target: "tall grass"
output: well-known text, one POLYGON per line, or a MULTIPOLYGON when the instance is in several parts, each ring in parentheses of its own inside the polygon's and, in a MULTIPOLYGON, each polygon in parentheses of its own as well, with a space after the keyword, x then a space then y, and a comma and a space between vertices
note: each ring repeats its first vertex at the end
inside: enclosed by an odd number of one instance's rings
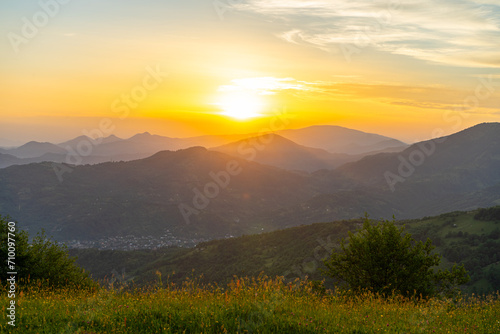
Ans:
POLYGON ((416 302, 395 296, 387 299, 369 293, 355 297, 327 292, 318 292, 310 282, 302 281, 286 284, 279 278, 274 279, 263 276, 256 278, 235 278, 228 286, 202 285, 195 279, 188 280, 178 286, 169 282, 163 283, 159 274, 158 285, 145 289, 107 289, 81 290, 70 288, 53 291, 34 284, 17 296, 17 316, 15 329, 7 324, 6 313, 8 298, 3 291, 0 300, 3 315, 0 325, 0 333, 18 332, 23 333, 229 333, 500 333, 500 299, 498 294, 480 298, 474 296, 458 301, 431 299, 416 302))

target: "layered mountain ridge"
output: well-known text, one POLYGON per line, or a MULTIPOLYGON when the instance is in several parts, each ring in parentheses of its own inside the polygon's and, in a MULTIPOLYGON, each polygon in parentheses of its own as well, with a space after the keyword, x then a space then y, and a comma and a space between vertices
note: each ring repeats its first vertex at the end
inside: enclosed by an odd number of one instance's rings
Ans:
POLYGON ((318 163, 314 159, 331 154, 325 151, 304 147, 277 135, 267 148, 260 150, 244 141, 220 148, 225 153, 200 147, 171 151, 161 151, 147 158, 124 162, 110 162, 93 165, 76 166, 63 164, 68 170, 63 179, 58 179, 54 163, 37 163, 0 169, 0 211, 19 221, 22 226, 31 230, 45 229, 60 240, 84 239, 89 240, 120 235, 158 235, 166 231, 184 237, 221 238, 230 235, 250 234, 317 222, 357 218, 367 212, 374 218, 416 218, 458 210, 468 210, 500 204, 500 123, 481 124, 449 136, 415 144, 398 153, 379 153, 340 166, 335 169, 323 169, 310 173, 264 164, 291 152, 298 155, 296 163, 318 163), (234 156, 241 144, 254 149, 252 155, 234 156))
MULTIPOLYGON (((259 135, 253 134, 229 135, 209 135, 186 138, 173 138, 156 135, 145 132, 133 136, 127 139, 122 139, 113 135, 103 138, 90 138, 86 136, 80 136, 68 141, 59 144, 31 142, 16 148, 0 149, 0 168, 17 165, 48 161, 60 163, 62 162, 75 165, 92 164, 115 161, 128 161, 145 158, 164 150, 177 150, 197 146, 202 146, 208 148, 222 147, 243 140, 248 140, 259 135)), ((313 127, 303 129, 278 131, 275 135, 280 136, 280 132, 297 138, 295 144, 304 146, 305 134, 320 139, 312 143, 311 149, 325 150, 322 155, 328 156, 328 152, 336 155, 331 162, 329 157, 320 158, 328 161, 315 164, 306 165, 305 171, 309 172, 323 168, 333 168, 342 163, 359 159, 358 148, 363 146, 365 151, 392 150, 401 150, 407 147, 404 143, 382 136, 334 126, 324 126, 319 128, 313 127), (337 141, 343 145, 336 147, 340 152, 330 151, 334 147, 330 144, 337 141), (352 146, 352 158, 344 156, 351 151, 345 147, 346 143, 352 146)), ((277 166, 294 167, 298 164, 292 161, 289 163, 285 161, 277 166)), ((297 160, 297 157, 289 156, 290 160, 297 160)))

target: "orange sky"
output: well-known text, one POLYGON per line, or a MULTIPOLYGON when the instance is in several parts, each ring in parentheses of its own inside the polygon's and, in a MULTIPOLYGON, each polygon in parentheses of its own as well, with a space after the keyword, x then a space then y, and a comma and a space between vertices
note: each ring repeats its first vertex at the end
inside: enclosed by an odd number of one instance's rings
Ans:
POLYGON ((6 37, 0 43, 0 138, 22 143, 31 140, 59 142, 81 135, 84 130, 99 129, 101 120, 109 118, 115 135, 125 138, 144 131, 171 137, 256 132, 267 128, 276 113, 286 112, 290 129, 317 124, 333 124, 394 137, 409 142, 430 138, 440 128, 445 135, 484 121, 500 121, 500 75, 497 46, 490 40, 499 34, 499 7, 489 1, 481 5, 482 11, 470 11, 479 6, 476 1, 464 1, 460 6, 446 1, 438 5, 423 1, 410 10, 402 6, 395 8, 362 1, 332 3, 325 1, 251 1, 225 6, 223 14, 208 1, 191 0, 177 3, 148 0, 139 4, 110 1, 106 4, 73 2, 48 9, 41 8, 37 1, 18 2, 9 0, 0 3, 0 29, 6 37), (27 35, 26 21, 34 25, 37 31, 27 35), (46 14, 47 22, 36 22, 37 12, 39 21, 46 14), (452 9, 455 15, 443 15, 452 9))

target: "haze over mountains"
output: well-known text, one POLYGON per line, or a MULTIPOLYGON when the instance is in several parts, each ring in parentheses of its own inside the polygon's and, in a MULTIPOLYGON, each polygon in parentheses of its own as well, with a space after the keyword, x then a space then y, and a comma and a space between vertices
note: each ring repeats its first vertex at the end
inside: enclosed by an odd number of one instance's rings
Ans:
MULTIPOLYGON (((302 172, 319 168, 331 158, 351 157, 299 145, 279 135, 274 135, 272 141, 262 136, 214 148, 225 153, 200 147, 193 147, 176 151, 162 151, 148 158, 125 162, 110 162, 96 165, 66 166, 69 170, 59 182, 52 163, 43 163, 9 167, 0 170, 0 209, 33 230, 43 228, 60 240, 80 239, 87 240, 119 235, 159 235, 168 230, 176 236, 214 238, 266 231, 316 222, 362 217, 366 211, 373 217, 417 218, 457 210, 466 210, 500 204, 500 123, 489 123, 475 126, 450 136, 415 144, 398 153, 379 153, 342 165, 335 169, 322 169, 312 173, 302 172), (282 161, 286 161, 285 170, 277 167, 282 161), (245 144, 243 157, 236 154, 245 144)), ((162 137, 144 134, 133 137, 133 141, 140 149, 143 141, 153 138, 159 142, 167 141, 162 137)), ((123 144, 123 140, 109 137, 103 146, 123 144)))
POLYGON ((294 170, 312 172, 322 169, 332 169, 348 162, 360 159, 361 156, 350 155, 341 153, 331 153, 322 149, 307 147, 298 144, 277 134, 263 135, 244 139, 236 142, 213 148, 213 150, 249 160, 289 170, 294 170))
POLYGON ((399 149, 407 145, 399 140, 379 135, 350 129, 338 126, 324 126, 313 126, 301 129, 291 129, 279 131, 278 134, 302 145, 317 148, 321 148, 332 153, 341 153, 354 155, 361 154, 389 149, 399 149))
MULTIPOLYGON (((47 161, 79 165, 84 164, 93 164, 111 161, 129 161, 148 157, 162 150, 177 150, 197 146, 202 146, 207 148, 218 147, 249 138, 257 136, 256 134, 228 135, 211 135, 187 138, 173 138, 150 134, 146 132, 127 139, 121 139, 113 135, 105 138, 92 139, 86 136, 81 136, 59 144, 31 142, 16 148, 0 149, 0 168, 16 165, 47 161)), ((324 153, 319 158, 320 162, 307 165, 306 171, 317 170, 311 167, 318 165, 318 169, 335 167, 342 163, 355 160, 361 158, 358 154, 382 150, 403 150, 407 145, 399 141, 382 136, 335 126, 322 126, 293 130, 278 131, 276 134, 295 138, 295 142, 299 145, 305 145, 335 153, 350 154, 355 156, 351 158, 339 155, 331 157, 324 153)), ((289 164, 293 168, 297 164, 293 162, 289 164)), ((289 167, 285 161, 283 167, 289 167)), ((296 160, 296 156, 289 159, 296 160)))

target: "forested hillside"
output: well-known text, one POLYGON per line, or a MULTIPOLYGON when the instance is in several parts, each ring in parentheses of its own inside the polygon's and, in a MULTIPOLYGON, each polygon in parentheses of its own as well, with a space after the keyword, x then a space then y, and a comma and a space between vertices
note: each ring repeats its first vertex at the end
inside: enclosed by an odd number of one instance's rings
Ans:
MULTIPOLYGON (((202 243, 191 249, 173 248, 125 252, 127 251, 69 250, 72 255, 78 256, 77 262, 92 273, 97 279, 110 278, 114 281, 129 284, 133 281, 140 284, 155 281, 157 269, 172 282, 180 282, 189 277, 198 277, 203 274, 202 282, 228 283, 234 275, 243 276, 258 276, 261 272, 271 276, 284 276, 286 280, 309 277, 314 280, 321 280, 325 276, 321 274, 322 261, 334 248, 338 247, 340 239, 347 236, 348 231, 354 231, 362 225, 362 219, 324 223, 320 223, 267 233, 202 243)), ((418 240, 431 239, 436 247, 435 251, 443 255, 442 267, 449 267, 454 263, 463 263, 470 274, 471 279, 466 288, 466 292, 485 293, 500 289, 500 221, 498 217, 500 207, 465 212, 454 212, 418 220, 397 221, 418 240)))

